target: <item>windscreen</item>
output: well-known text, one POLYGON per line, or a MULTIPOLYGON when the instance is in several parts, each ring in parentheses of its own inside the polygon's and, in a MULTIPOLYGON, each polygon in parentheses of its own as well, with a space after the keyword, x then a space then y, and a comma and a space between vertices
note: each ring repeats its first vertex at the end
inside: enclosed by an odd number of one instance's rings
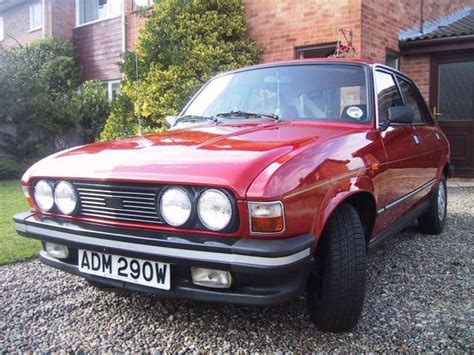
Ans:
POLYGON ((280 119, 309 120, 329 120, 359 122, 363 123, 369 121, 366 71, 363 66, 344 64, 311 64, 307 65, 292 65, 257 68, 224 75, 211 80, 198 94, 182 114, 182 116, 189 115, 215 117, 222 113, 235 112, 248 112, 267 115, 277 115, 280 119))

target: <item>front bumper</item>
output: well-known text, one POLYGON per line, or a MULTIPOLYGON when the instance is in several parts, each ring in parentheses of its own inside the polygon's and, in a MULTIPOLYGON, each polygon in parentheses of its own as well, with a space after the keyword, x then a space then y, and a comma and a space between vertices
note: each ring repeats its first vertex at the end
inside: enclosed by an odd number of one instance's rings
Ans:
POLYGON ((23 236, 68 246, 71 255, 65 260, 54 259, 44 251, 40 253, 40 259, 45 264, 105 285, 133 290, 156 293, 164 296, 179 297, 199 300, 256 305, 267 305, 285 302, 301 294, 305 289, 312 262, 312 250, 315 240, 314 235, 303 235, 286 239, 266 240, 205 237, 193 235, 182 235, 135 229, 125 229, 47 217, 30 212, 25 212, 14 216, 17 233, 23 236), (78 270, 77 249, 81 249, 163 262, 171 264, 171 290, 163 290, 83 273, 78 270), (228 289, 217 289, 204 287, 193 284, 190 270, 192 266, 231 271, 234 284, 228 289))

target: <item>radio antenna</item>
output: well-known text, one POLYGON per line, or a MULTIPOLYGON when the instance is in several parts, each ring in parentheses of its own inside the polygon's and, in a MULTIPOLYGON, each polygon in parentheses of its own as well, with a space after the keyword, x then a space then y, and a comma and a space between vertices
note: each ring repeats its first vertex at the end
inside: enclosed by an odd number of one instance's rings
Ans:
MULTIPOLYGON (((140 99, 139 80, 138 59, 137 52, 135 50, 135 64, 136 84, 136 91, 137 101, 139 105, 140 103, 140 99)), ((142 129, 141 118, 141 114, 139 109, 138 112, 138 121, 139 135, 142 136, 143 134, 142 129)))

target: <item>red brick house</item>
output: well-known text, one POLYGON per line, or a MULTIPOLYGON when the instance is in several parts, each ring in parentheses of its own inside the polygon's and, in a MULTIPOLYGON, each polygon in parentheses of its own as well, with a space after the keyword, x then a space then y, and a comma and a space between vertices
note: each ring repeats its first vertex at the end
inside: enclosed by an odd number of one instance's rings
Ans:
MULTIPOLYGON (((356 57, 384 63, 398 68, 413 78, 451 141, 453 162, 459 176, 474 176, 474 0, 242 0, 246 11, 250 36, 256 40, 263 52, 263 61, 267 62, 297 58, 324 57, 333 53, 339 36, 338 29, 352 30, 356 57)), ((136 42, 139 28, 144 24, 145 19, 136 15, 134 11, 135 6, 151 6, 154 0, 0 0, 0 45, 9 46, 48 36, 54 36, 71 39, 76 47, 82 69, 82 79, 103 79, 111 98, 118 89, 121 77, 117 64, 123 51, 132 48, 136 42)))

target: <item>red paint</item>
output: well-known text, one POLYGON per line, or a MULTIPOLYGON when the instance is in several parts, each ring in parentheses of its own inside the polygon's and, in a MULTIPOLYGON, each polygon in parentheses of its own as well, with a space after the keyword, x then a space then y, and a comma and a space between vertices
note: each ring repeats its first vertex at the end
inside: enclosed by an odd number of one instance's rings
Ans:
MULTIPOLYGON (((439 179, 442 169, 449 160, 449 147, 445 137, 435 124, 427 126, 390 127, 385 132, 378 132, 373 121, 366 124, 324 121, 232 121, 220 123, 206 123, 190 128, 106 143, 100 143, 74 148, 45 159, 28 170, 21 183, 28 186, 32 178, 46 178, 99 181, 194 185, 224 187, 232 191, 239 202, 240 228, 227 236, 235 237, 275 238, 275 234, 250 236, 246 201, 267 201, 280 200, 284 202, 286 229, 276 236, 289 237, 304 233, 320 235, 327 220, 337 206, 351 196, 362 192, 376 203, 376 211, 432 179, 439 179), (414 131, 422 138, 422 145, 412 144, 414 131), (436 138, 437 131, 441 139, 436 138)), ((426 190, 375 219, 374 234, 380 232, 428 194, 426 190)), ((97 219, 81 218, 96 223, 113 224, 119 226, 174 231, 181 229, 167 226, 105 221, 97 219)), ((223 234, 204 231, 186 231, 198 234, 217 235, 223 234)), ((360 65, 373 66, 368 63, 357 61, 360 65)))

